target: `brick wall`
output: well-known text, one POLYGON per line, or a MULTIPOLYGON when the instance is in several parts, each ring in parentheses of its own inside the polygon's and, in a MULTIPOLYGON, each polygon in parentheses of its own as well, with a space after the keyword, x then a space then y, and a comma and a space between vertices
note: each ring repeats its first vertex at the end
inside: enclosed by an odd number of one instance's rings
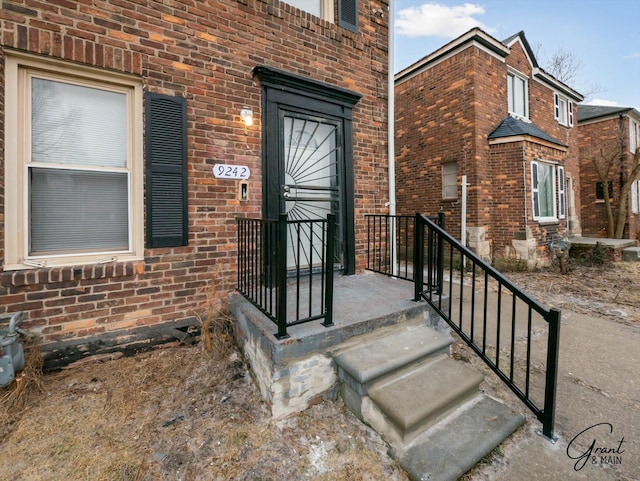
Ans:
MULTIPOLYGON (((276 0, 150 1, 39 2, 40 1, 4 1, 0 13, 2 32, 0 55, 0 110, 4 111, 4 49, 10 48, 108 70, 134 74, 140 78, 146 91, 187 98, 188 154, 189 247, 146 249, 144 262, 3 272, 0 312, 26 311, 26 327, 41 334, 44 343, 71 343, 90 335, 111 333, 115 344, 128 336, 124 330, 164 324, 179 325, 205 311, 210 288, 215 281, 219 300, 234 286, 236 270, 236 215, 261 215, 261 87, 252 77, 252 68, 263 64, 363 94, 354 111, 355 202, 357 269, 362 269, 366 260, 364 213, 381 213, 388 198, 387 164, 387 2, 375 0, 359 1, 359 33, 353 33, 276 0), (214 163, 248 164, 252 173, 249 183, 249 201, 237 201, 238 181, 213 179, 211 170, 214 163), (247 129, 240 124, 239 111, 247 107, 254 111, 255 124, 247 129)), ((4 166, 4 134, 0 135, 1 170, 4 166)), ((4 206, 4 170, 1 171, 0 194, 4 206)), ((0 122, 4 133, 4 115, 0 122)))
MULTIPOLYGON (((625 145, 623 149, 625 158, 630 158, 628 143, 629 118, 623 117, 621 126, 619 117, 581 124, 578 129, 578 134, 580 149, 580 159, 582 214, 583 234, 587 236, 606 237, 607 221, 604 202, 596 199, 596 185, 599 179, 591 160, 593 158, 598 159, 601 165, 603 164, 601 152, 608 153, 616 152, 619 148, 621 131, 622 127, 622 138, 625 145)), ((608 180, 612 181, 613 215, 617 217, 617 206, 621 188, 621 175, 626 179, 627 172, 621 173, 621 162, 616 162, 612 168, 608 180)), ((627 226, 624 237, 632 239, 640 238, 640 216, 632 214, 630 199, 627 208, 627 226)))
MULTIPOLYGON (((443 210, 447 217, 447 230, 457 237, 460 233, 460 187, 457 200, 442 200, 442 163, 457 162, 458 176, 467 174, 472 185, 468 193, 469 205, 478 203, 476 171, 477 143, 474 120, 477 108, 473 93, 473 82, 478 61, 478 52, 474 49, 468 49, 397 85, 395 89, 395 111, 396 195, 399 214, 412 214, 422 212, 432 216, 443 210)), ((473 223, 476 219, 475 209, 468 209, 473 223)))

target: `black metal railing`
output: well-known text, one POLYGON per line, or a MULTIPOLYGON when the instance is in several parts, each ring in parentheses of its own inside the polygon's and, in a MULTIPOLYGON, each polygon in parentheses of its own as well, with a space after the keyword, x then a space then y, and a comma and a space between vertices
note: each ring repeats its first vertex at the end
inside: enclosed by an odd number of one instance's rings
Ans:
POLYGON ((333 325, 333 281, 335 234, 335 215, 328 215, 326 220, 288 220, 286 215, 281 215, 278 220, 243 218, 238 218, 238 273, 237 290, 278 326, 276 336, 279 340, 288 337, 287 327, 316 320, 323 320, 322 324, 327 327, 333 325))
MULTIPOLYGON (((372 271, 410 281, 414 280, 413 270, 415 215, 402 215, 370 214, 365 216, 367 223, 367 269, 372 271)), ((444 214, 440 212, 438 216, 429 217, 432 221, 444 228, 444 214)), ((437 251, 432 254, 436 255, 437 251)))
POLYGON ((543 425, 543 435, 553 439, 561 314, 559 310, 546 308, 446 232, 443 228, 424 215, 416 214, 415 221, 414 269, 415 273, 415 300, 425 299, 460 337, 498 376, 535 415, 543 425))

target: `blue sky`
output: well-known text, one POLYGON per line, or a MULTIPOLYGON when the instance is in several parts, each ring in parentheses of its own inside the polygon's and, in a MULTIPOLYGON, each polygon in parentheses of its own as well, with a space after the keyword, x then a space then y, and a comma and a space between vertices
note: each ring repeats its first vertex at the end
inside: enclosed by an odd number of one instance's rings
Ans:
POLYGON ((582 64, 579 74, 570 86, 583 94, 598 90, 585 98, 585 103, 634 107, 640 111, 640 0, 470 0, 466 2, 450 0, 394 0, 395 28, 394 68, 396 72, 410 65, 473 27, 478 26, 498 40, 502 40, 522 30, 534 51, 538 50, 538 62, 544 68, 544 60, 560 50, 573 53, 582 64))

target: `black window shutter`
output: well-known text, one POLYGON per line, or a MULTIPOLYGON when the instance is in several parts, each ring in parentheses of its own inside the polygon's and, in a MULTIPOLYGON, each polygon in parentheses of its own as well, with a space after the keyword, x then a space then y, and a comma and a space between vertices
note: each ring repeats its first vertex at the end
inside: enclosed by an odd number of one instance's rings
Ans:
POLYGON ((339 18, 338 25, 354 32, 358 32, 358 0, 339 0, 338 3, 339 18))
POLYGON ((188 242, 187 193, 187 146, 186 99, 153 93, 147 93, 146 98, 146 243, 147 248, 162 247, 187 246, 188 242))

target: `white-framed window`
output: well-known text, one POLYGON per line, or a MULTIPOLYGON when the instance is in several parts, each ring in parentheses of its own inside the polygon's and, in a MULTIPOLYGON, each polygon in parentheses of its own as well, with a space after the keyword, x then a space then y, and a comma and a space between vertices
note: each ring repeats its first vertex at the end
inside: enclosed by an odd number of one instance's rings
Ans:
POLYGON ((566 126, 572 127, 574 123, 574 118, 573 103, 565 97, 564 97, 557 93, 554 93, 554 118, 559 123, 566 126))
POLYGON ((334 4, 332 0, 286 0, 287 3, 301 10, 309 13, 319 18, 333 22, 334 20, 334 4))
POLYGON ((531 174, 533 219, 542 222, 546 222, 557 221, 556 198, 556 177, 555 166, 550 163, 531 161, 531 174))
POLYGON ((514 72, 508 71, 507 76, 508 112, 512 115, 523 118, 528 118, 528 83, 527 78, 514 72))
POLYGON ((126 75, 79 67, 68 63, 10 52, 6 55, 5 162, 5 269, 86 264, 139 259, 143 258, 143 220, 142 85, 139 79, 126 75))
POLYGON ((457 162, 449 162, 442 164, 442 195, 443 199, 458 199, 457 171, 457 162))
POLYGON ((632 183, 631 190, 631 208, 632 214, 640 214, 640 180, 636 180, 632 183))
POLYGON ((640 123, 630 119, 629 123, 630 137, 630 152, 634 154, 636 150, 640 145, 640 123))
POLYGON ((558 218, 563 219, 566 217, 566 185, 565 172, 564 167, 558 165, 557 169, 558 189, 558 218))

